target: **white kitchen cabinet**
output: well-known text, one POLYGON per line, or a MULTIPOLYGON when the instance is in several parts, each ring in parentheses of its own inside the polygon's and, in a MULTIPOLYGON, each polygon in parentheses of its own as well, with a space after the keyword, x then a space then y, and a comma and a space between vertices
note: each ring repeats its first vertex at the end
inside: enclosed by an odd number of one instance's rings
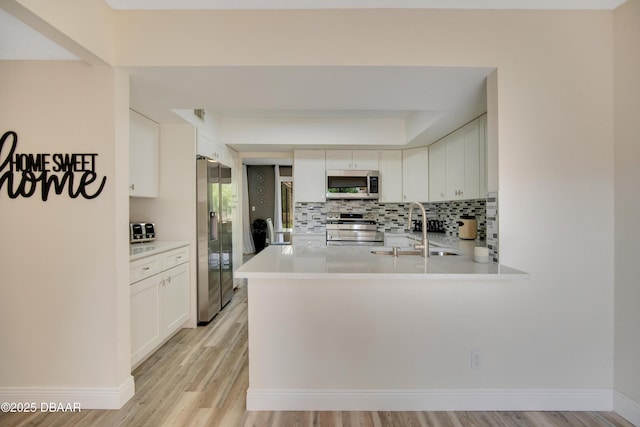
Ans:
POLYGON ((227 147, 223 145, 215 143, 209 136, 198 130, 197 132, 196 145, 196 153, 199 155, 204 156, 228 166, 232 166, 233 159, 227 147))
POLYGON ((484 133, 486 129, 486 114, 483 121, 479 118, 471 122, 430 146, 429 151, 429 194, 431 202, 470 199, 477 199, 486 195, 487 182, 486 173, 486 154, 484 133))
POLYGON ((446 200, 477 199, 480 194, 480 154, 479 141, 478 120, 476 119, 448 136, 446 140, 446 200))
POLYGON ((347 169, 360 170, 379 170, 379 152, 376 150, 326 150, 326 170, 343 170, 347 169))
POLYGON ((294 150, 293 177, 293 197, 296 202, 322 202, 326 201, 326 189, 325 150, 294 150))
POLYGON ((398 203, 403 201, 402 182, 403 173, 402 154, 402 150, 384 150, 380 152, 380 196, 379 201, 385 203, 398 203))
POLYGON ((158 124, 134 111, 130 110, 129 155, 129 167, 130 171, 129 194, 132 197, 158 197, 159 193, 159 150, 160 128, 158 124))
POLYGON ((162 310, 160 320, 160 332, 164 337, 168 337, 178 330, 188 320, 189 298, 189 291, 188 287, 189 283, 189 277, 188 264, 183 264, 165 271, 163 275, 163 281, 160 296, 160 301, 162 310))
POLYGON ((162 277, 159 273, 150 277, 134 283, 130 287, 130 311, 131 333, 131 362, 132 366, 140 361, 147 355, 151 353, 162 341, 160 333, 160 290, 162 282, 162 277))
POLYGON ((182 327, 189 317, 189 248, 186 246, 140 259, 130 262, 130 308, 131 330, 131 363, 133 367, 142 361, 178 330, 182 327))
POLYGON ((421 202, 427 202, 429 199, 429 185, 428 180, 429 158, 428 147, 420 147, 411 149, 403 150, 403 157, 402 161, 403 167, 402 179, 403 195, 403 202, 410 202, 414 201, 421 202))
POLYGON ((446 146, 447 138, 445 138, 429 146, 429 201, 433 202, 446 200, 446 146))

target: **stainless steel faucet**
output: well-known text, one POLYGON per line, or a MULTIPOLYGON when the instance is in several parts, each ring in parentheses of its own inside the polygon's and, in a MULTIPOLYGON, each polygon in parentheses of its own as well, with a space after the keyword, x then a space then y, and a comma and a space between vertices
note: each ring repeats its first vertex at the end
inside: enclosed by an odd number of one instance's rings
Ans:
POLYGON ((423 205, 419 202, 411 202, 409 210, 408 221, 408 229, 411 230, 412 218, 413 209, 414 205, 419 207, 421 211, 423 224, 422 231, 422 240, 421 244, 416 243, 414 246, 416 249, 420 249, 422 253, 422 257, 429 257, 429 244, 427 236, 426 215, 426 211, 423 205))

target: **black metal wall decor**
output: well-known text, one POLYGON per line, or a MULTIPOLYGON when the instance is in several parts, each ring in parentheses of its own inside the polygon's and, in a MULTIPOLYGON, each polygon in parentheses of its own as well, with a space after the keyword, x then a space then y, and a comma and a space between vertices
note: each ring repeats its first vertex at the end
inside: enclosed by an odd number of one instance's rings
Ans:
POLYGON ((60 195, 66 192, 70 198, 78 198, 93 199, 99 196, 104 189, 107 177, 99 178, 95 170, 97 153, 49 153, 27 154, 16 152, 18 141, 18 134, 13 131, 6 131, 0 139, 0 192, 5 191, 9 198, 14 199, 20 197, 30 198, 38 193, 43 201, 47 200, 51 192, 60 195))

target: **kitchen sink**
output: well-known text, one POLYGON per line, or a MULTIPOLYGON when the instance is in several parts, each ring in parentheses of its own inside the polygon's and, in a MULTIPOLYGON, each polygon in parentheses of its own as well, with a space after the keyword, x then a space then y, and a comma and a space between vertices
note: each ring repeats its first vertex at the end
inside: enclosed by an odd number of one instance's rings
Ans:
POLYGON ((429 252, 431 256, 454 256, 459 255, 459 253, 448 250, 444 248, 437 248, 435 249, 430 249, 429 252))
MULTIPOLYGON (((417 250, 398 250, 396 255, 421 255, 422 253, 421 251, 417 250)), ((372 250, 371 253, 378 255, 393 255, 393 251, 391 250, 372 250)))

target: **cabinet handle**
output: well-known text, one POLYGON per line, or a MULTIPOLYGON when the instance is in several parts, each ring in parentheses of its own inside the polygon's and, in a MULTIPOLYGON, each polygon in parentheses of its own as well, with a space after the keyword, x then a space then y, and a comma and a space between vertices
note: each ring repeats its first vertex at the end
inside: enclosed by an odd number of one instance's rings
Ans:
POLYGON ((135 190, 135 184, 131 184, 129 187, 130 190, 135 190))
POLYGON ((167 279, 168 283, 171 283, 171 277, 168 277, 167 279))
POLYGON ((150 270, 150 267, 142 267, 144 268, 141 270, 146 271, 150 270))

